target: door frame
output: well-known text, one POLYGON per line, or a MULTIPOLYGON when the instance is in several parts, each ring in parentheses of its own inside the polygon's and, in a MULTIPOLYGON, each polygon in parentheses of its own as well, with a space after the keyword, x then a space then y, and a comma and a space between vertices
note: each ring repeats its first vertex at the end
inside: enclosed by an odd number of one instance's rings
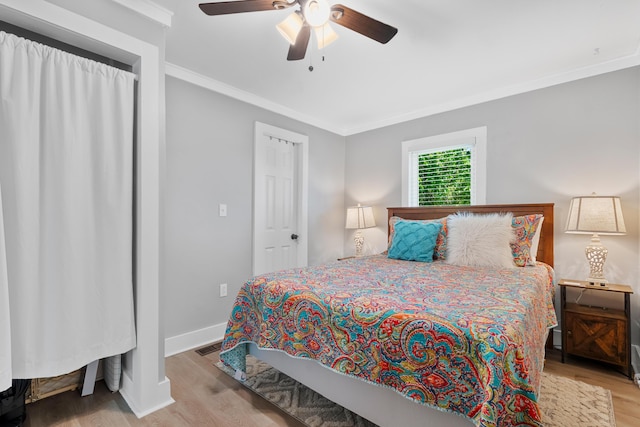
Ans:
POLYGON ((297 267, 302 267, 307 266, 308 260, 308 155, 309 137, 305 135, 280 128, 256 121, 254 129, 254 155, 253 168, 252 219, 252 274, 255 275, 256 269, 257 248, 256 239, 256 193, 258 177, 256 171, 259 160, 257 154, 257 146, 260 142, 263 135, 288 141, 296 144, 299 150, 296 150, 297 208, 297 227, 298 232, 297 253, 297 267))

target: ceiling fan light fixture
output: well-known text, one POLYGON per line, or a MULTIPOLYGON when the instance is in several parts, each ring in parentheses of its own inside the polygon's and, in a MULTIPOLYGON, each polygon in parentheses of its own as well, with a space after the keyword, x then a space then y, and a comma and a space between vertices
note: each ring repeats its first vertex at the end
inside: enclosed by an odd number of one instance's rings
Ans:
POLYGON ((324 26, 314 28, 315 34, 316 36, 318 49, 322 49, 329 45, 335 41, 339 38, 338 34, 337 34, 328 22, 323 25, 324 26))
POLYGON ((303 14, 306 21, 311 27, 321 27, 327 23, 330 17, 331 9, 327 1, 325 0, 309 0, 304 6, 303 10, 303 14))
POLYGON ((276 25, 277 29, 284 38, 292 45, 294 45, 299 33, 302 28, 304 22, 302 16, 300 16, 299 12, 295 12, 286 17, 283 21, 276 25))
POLYGON ((339 37, 329 25, 329 21, 367 37, 382 44, 389 42, 397 33, 398 29, 372 18, 357 11, 340 4, 330 4, 329 0, 217 0, 213 2, 199 4, 200 9, 209 16, 234 14, 273 10, 282 10, 286 8, 297 8, 296 12, 292 13, 276 26, 277 29, 290 45, 287 60, 296 61, 304 58, 309 46, 312 27, 315 31, 319 49, 323 49, 339 37))

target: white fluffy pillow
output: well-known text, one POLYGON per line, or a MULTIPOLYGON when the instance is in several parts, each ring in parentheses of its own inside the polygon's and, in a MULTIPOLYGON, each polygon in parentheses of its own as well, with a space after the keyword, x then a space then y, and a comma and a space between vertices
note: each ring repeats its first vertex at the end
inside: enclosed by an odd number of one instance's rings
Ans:
POLYGON ((481 214, 457 213, 449 217, 447 221, 448 232, 447 241, 447 251, 446 262, 453 265, 474 266, 480 267, 484 266, 500 268, 515 268, 510 243, 515 241, 515 233, 512 224, 512 214, 481 214))

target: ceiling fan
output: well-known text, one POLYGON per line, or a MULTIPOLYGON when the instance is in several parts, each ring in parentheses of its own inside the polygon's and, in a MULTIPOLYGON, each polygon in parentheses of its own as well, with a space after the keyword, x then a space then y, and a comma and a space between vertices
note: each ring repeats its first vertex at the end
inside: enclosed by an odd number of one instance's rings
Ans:
POLYGON ((328 0, 238 0, 209 3, 203 3, 198 6, 206 15, 220 15, 258 11, 279 10, 298 5, 299 9, 295 11, 284 20, 276 26, 283 36, 290 44, 287 60, 300 60, 304 58, 313 28, 318 42, 318 48, 322 49, 337 39, 338 36, 328 23, 330 21, 384 44, 391 40, 397 34, 397 29, 340 4, 329 5, 328 0))

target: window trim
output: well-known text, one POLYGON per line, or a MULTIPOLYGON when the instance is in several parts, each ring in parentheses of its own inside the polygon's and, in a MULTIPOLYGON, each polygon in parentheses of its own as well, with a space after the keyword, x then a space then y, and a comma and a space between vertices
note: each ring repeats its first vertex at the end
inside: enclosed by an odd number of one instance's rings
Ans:
POLYGON ((487 157, 486 153, 487 149, 487 126, 453 132, 411 140, 402 141, 402 206, 409 206, 410 171, 410 167, 409 160, 412 153, 418 151, 454 148, 463 145, 473 145, 472 168, 471 205, 486 204, 486 169, 487 157))

